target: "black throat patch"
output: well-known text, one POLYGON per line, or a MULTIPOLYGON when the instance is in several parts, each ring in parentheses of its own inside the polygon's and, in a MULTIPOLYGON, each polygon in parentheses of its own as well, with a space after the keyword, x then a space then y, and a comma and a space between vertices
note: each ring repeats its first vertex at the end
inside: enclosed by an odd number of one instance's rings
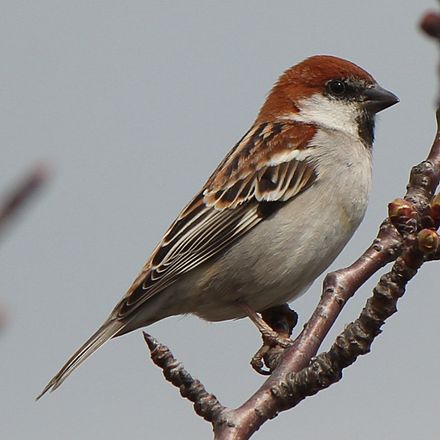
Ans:
POLYGON ((366 111, 362 111, 360 115, 357 117, 358 127, 358 132, 360 137, 365 144, 371 149, 374 139, 375 117, 370 113, 366 111))

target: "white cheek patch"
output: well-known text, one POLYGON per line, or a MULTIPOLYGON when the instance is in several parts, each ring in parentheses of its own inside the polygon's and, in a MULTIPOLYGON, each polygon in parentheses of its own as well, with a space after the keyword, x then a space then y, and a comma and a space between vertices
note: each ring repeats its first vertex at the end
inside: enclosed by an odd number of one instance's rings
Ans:
POLYGON ((359 138, 358 127, 358 119, 360 111, 356 104, 336 99, 331 99, 320 94, 315 94, 309 98, 299 101, 298 106, 301 112, 291 115, 290 119, 300 122, 315 124, 328 129, 340 131, 355 137, 359 138))

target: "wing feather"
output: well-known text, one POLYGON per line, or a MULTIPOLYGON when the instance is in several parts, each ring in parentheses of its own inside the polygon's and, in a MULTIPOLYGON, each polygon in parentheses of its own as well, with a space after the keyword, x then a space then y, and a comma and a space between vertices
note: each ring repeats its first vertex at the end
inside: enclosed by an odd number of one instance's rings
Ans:
POLYGON ((294 197, 313 183, 318 176, 316 166, 309 158, 308 146, 316 131, 314 126, 288 121, 273 123, 263 123, 251 128, 220 165, 204 186, 203 190, 191 201, 168 230, 142 271, 125 296, 115 309, 118 318, 123 319, 153 296, 170 286, 181 276, 220 254, 286 202, 294 197))

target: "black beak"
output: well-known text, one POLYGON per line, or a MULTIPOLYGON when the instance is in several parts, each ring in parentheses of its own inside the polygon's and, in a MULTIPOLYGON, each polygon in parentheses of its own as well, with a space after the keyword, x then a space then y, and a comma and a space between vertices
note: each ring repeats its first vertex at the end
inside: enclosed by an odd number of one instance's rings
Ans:
POLYGON ((398 97, 389 91, 388 91, 377 84, 365 90, 364 94, 365 100, 363 104, 366 109, 372 113, 376 113, 381 111, 399 102, 398 97))

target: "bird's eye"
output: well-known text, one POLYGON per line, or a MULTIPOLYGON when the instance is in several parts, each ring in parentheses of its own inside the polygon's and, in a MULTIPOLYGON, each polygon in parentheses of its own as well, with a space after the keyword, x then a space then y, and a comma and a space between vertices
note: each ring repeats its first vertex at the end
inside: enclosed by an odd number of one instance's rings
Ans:
POLYGON ((337 96, 343 96, 346 91, 346 85, 343 81, 339 80, 332 80, 327 83, 327 86, 328 90, 332 95, 337 96))

